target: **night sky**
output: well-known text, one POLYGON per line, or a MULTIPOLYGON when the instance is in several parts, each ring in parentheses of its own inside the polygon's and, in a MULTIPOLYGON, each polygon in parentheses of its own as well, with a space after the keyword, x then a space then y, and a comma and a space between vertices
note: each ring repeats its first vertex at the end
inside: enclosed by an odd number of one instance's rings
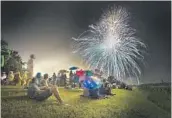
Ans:
POLYGON ((56 1, 52 2, 28 2, 1 2, 1 30, 4 41, 5 40, 8 42, 10 47, 18 51, 22 57, 24 61, 28 60, 30 54, 34 53, 36 55, 35 66, 35 71, 39 71, 51 73, 59 69, 63 68, 67 68, 70 66, 75 65, 84 67, 84 65, 80 64, 81 61, 79 57, 76 55, 71 54, 71 37, 77 37, 79 34, 88 29, 88 25, 95 23, 99 18, 104 10, 109 6, 115 5, 119 5, 127 8, 131 14, 132 20, 131 22, 133 27, 137 29, 137 34, 139 38, 141 38, 148 47, 147 52, 149 53, 145 57, 145 65, 142 69, 142 73, 141 82, 145 83, 154 82, 161 82, 162 78, 165 81, 170 81, 171 79, 171 35, 171 2, 123 2, 97 2, 60 2, 56 1))

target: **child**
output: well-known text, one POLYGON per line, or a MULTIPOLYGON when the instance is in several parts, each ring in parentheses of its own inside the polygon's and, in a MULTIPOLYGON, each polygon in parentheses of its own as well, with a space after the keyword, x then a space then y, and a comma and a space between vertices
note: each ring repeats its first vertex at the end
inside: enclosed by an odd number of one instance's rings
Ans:
POLYGON ((17 85, 21 85, 22 78, 21 77, 20 72, 16 72, 18 73, 15 73, 14 78, 14 84, 17 85))
POLYGON ((13 71, 10 71, 8 75, 8 84, 11 84, 9 85, 13 84, 14 79, 14 75, 13 71))

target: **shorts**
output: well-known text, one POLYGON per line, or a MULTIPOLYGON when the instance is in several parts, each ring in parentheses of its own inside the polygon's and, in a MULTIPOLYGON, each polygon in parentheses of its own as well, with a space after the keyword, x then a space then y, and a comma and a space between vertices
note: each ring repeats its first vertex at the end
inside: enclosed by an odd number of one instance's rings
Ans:
POLYGON ((93 98, 99 98, 99 90, 97 89, 90 89, 89 92, 90 97, 93 98))
POLYGON ((48 99, 51 95, 52 97, 52 93, 50 89, 48 89, 44 91, 35 96, 34 99, 39 100, 37 101, 42 101, 48 99))

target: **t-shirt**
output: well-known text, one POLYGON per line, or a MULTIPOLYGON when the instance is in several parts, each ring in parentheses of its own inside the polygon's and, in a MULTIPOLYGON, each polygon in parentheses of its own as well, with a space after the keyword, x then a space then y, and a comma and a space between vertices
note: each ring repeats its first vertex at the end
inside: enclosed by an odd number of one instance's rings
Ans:
POLYGON ((59 81, 61 78, 59 77, 55 78, 59 81))
POLYGON ((40 83, 41 86, 48 86, 48 84, 47 80, 43 79, 42 79, 40 83))
POLYGON ((30 98, 34 98, 37 94, 39 94, 40 89, 36 83, 31 83, 29 86, 28 91, 28 95, 30 98))
POLYGON ((14 79, 14 75, 13 74, 9 74, 8 79, 10 80, 8 81, 13 81, 14 79))
POLYGON ((56 81, 57 77, 55 76, 52 77, 53 81, 56 81))
POLYGON ((33 59, 29 59, 28 63, 27 64, 28 76, 28 78, 33 78, 33 67, 34 69, 33 64, 33 59))
POLYGON ((4 74, 1 78, 1 80, 3 80, 7 78, 6 74, 5 76, 4 74))
POLYGON ((36 82, 38 86, 42 86, 41 85, 42 78, 36 78, 36 82))
POLYGON ((33 59, 29 59, 27 65, 28 70, 32 70, 33 68, 33 59))

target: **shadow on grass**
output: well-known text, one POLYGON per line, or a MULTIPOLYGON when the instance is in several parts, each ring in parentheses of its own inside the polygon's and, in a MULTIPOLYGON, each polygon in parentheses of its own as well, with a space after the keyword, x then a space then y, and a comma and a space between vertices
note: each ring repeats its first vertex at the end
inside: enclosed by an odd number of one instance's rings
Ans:
POLYGON ((80 89, 67 89, 63 88, 65 89, 59 88, 59 90, 61 90, 69 92, 82 92, 84 90, 80 89))
POLYGON ((5 85, 1 86, 1 89, 21 89, 21 86, 9 85, 5 85))
POLYGON ((24 90, 21 88, 1 88, 1 90, 24 90))
POLYGON ((29 96, 24 95, 26 96, 9 96, 1 97, 2 102, 3 101, 14 100, 31 100, 27 97, 29 96))
POLYGON ((22 96, 26 95, 26 92, 24 91, 1 91, 1 96, 4 97, 17 96, 22 96))
POLYGON ((20 100, 29 102, 33 104, 34 105, 35 104, 36 105, 40 104, 41 105, 51 105, 58 104, 56 100, 51 100, 37 101, 33 99, 30 99, 29 97, 25 95, 26 96, 11 96, 1 97, 2 102, 5 101, 3 102, 8 101, 15 100, 20 101, 20 100))

